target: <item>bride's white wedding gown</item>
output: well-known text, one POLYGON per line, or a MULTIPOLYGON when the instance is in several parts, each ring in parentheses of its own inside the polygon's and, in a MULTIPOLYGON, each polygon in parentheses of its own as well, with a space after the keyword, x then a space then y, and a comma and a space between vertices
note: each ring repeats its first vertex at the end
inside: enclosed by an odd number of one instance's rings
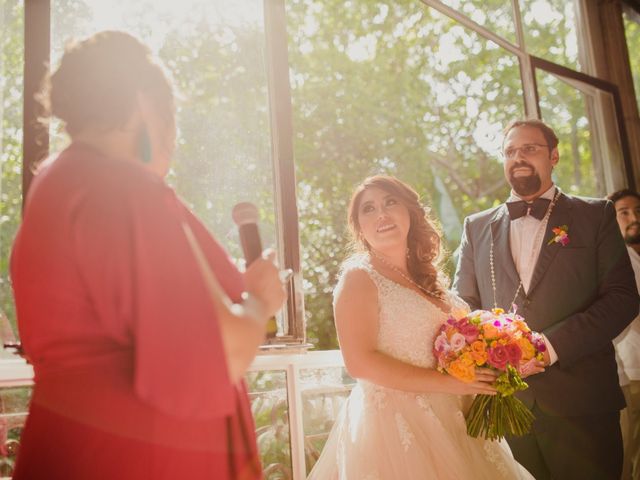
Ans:
MULTIPOLYGON (((309 478, 315 480, 399 480, 534 479, 531 475, 515 461, 505 441, 494 442, 467 436, 463 409, 471 402, 471 398, 445 394, 404 392, 376 385, 359 379, 338 417, 322 453, 309 478)), ((379 319, 378 349, 388 355, 414 365, 430 368, 436 367, 431 347, 439 327, 447 319, 447 315, 419 294, 386 278, 373 269, 366 258, 359 258, 346 268, 359 268, 368 272, 378 289, 379 319)), ((465 305, 460 299, 450 293, 450 301, 455 308, 465 305)), ((335 290, 341 288, 342 278, 335 290)))

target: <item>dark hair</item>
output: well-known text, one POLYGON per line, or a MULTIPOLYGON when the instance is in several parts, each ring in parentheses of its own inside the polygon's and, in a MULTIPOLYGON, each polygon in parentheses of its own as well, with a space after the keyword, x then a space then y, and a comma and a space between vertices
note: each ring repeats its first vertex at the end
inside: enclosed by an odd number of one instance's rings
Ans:
POLYGON ((130 34, 118 31, 103 31, 81 41, 71 43, 67 46, 57 69, 45 79, 38 100, 43 104, 45 117, 55 116, 62 120, 69 134, 73 135, 87 126, 99 127, 108 130, 124 125, 132 113, 138 92, 143 91, 152 94, 158 105, 171 111, 174 109, 174 99, 171 85, 161 66, 152 57, 149 48, 130 34))
POLYGON ((433 221, 429 218, 428 211, 421 205, 419 195, 408 185, 394 177, 386 175, 377 175, 367 178, 356 188, 351 198, 348 210, 348 222, 352 238, 352 250, 357 251, 369 250, 369 246, 359 236, 361 230, 358 218, 358 212, 362 195, 367 189, 378 188, 395 196, 407 207, 410 218, 410 226, 407 239, 408 253, 408 269, 411 276, 416 282, 426 290, 440 296, 444 296, 444 289, 441 283, 442 274, 440 266, 442 260, 441 243, 441 236, 433 221))
POLYGON ((606 197, 615 204, 619 200, 626 197, 634 197, 640 201, 640 194, 634 190, 628 189, 622 189, 611 193, 606 197))
POLYGON ((512 129, 520 127, 531 127, 536 128, 541 131, 549 148, 550 151, 557 147, 559 140, 553 129, 542 121, 537 119, 521 119, 512 121, 504 128, 503 133, 505 138, 512 129))

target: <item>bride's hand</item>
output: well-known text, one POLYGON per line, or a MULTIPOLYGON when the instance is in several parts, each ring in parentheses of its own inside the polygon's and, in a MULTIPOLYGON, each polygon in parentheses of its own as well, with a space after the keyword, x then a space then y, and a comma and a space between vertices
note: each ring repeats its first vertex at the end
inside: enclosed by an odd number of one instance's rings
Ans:
POLYGON ((445 376, 449 381, 447 387, 448 393, 459 395, 472 395, 476 394, 495 395, 498 391, 492 386, 498 376, 496 372, 492 370, 484 368, 476 368, 475 373, 476 379, 471 382, 464 382, 451 376, 445 376))

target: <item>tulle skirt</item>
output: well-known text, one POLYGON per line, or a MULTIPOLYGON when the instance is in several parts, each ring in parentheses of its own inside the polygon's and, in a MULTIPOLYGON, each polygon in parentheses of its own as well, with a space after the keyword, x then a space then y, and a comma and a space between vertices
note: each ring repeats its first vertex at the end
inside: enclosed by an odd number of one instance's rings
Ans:
POLYGON ((467 435, 463 412, 470 402, 470 398, 444 394, 416 394, 389 389, 361 381, 355 387, 342 409, 330 434, 321 456, 309 476, 309 480, 410 480, 519 479, 534 479, 513 457, 505 440, 498 442, 472 438, 467 435))

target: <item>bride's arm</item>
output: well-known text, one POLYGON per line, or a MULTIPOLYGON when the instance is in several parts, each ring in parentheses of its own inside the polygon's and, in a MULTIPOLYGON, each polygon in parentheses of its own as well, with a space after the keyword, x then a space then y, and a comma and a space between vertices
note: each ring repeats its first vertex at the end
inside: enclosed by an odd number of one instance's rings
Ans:
MULTIPOLYGON (((478 382, 464 383, 448 375, 442 374, 434 369, 425 368, 409 364, 384 354, 376 349, 379 326, 378 299, 377 288, 367 273, 361 270, 352 270, 346 273, 336 294, 334 312, 339 341, 347 370, 352 377, 366 380, 385 387, 414 392, 436 392, 458 394, 495 393, 495 389, 488 384, 496 378, 490 373, 480 373, 478 382)), ((402 318, 397 318, 398 328, 402 328, 402 318)))

